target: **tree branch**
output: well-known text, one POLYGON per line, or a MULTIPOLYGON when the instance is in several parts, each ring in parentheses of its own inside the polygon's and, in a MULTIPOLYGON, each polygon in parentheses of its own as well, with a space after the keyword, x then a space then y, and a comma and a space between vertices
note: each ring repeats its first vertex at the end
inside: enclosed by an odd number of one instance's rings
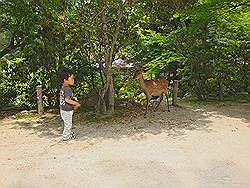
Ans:
POLYGON ((111 64, 113 60, 113 56, 115 45, 117 41, 118 36, 120 29, 120 24, 122 16, 122 12, 120 7, 119 5, 117 12, 117 18, 115 31, 114 36, 113 38, 111 47, 109 56, 109 60, 110 64, 111 64))
POLYGON ((1 51, 0 52, 0 58, 1 58, 6 55, 14 51, 15 49, 24 45, 24 41, 20 42, 19 42, 15 44, 15 38, 14 34, 11 38, 9 45, 1 51))

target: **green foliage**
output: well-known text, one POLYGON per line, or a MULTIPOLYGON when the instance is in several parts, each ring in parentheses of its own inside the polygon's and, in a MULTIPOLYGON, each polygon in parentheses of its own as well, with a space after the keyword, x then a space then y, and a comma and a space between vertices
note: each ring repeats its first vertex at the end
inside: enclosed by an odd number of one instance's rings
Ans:
MULTIPOLYGON (((249 43, 250 23, 249 2, 245 0, 238 0, 234 1, 226 0, 152 1, 154 0, 124 1, 107 1, 108 30, 109 36, 108 45, 104 44, 101 18, 100 14, 102 7, 99 1, 62 1, 2 0, 0 4, 0 93, 1 97, 0 106, 16 105, 28 108, 36 108, 36 86, 42 83, 45 106, 58 106, 58 94, 61 84, 58 79, 58 71, 63 67, 71 68, 74 72, 76 77, 75 94, 79 97, 103 86, 105 77, 104 70, 100 67, 105 60, 105 54, 112 44, 112 39, 115 28, 116 12, 118 6, 122 7, 123 15, 117 45, 114 50, 115 58, 122 58, 136 67, 145 66, 148 78, 163 76, 171 80, 177 79, 181 80, 179 93, 180 97, 189 96, 196 96, 200 101, 212 97, 234 96, 240 92, 249 92, 250 79, 249 56, 249 43)), ((115 94, 116 98, 134 98, 139 100, 143 97, 137 83, 132 78, 131 71, 114 71, 113 75, 115 94)))
POLYGON ((215 0, 207 0, 203 1, 198 1, 190 6, 190 4, 185 11, 177 9, 168 15, 157 13, 158 17, 153 19, 154 24, 145 27, 141 27, 138 31, 141 41, 140 45, 142 50, 140 58, 144 62, 139 64, 146 66, 148 73, 155 75, 163 75, 169 79, 181 79, 179 96, 192 95, 196 96, 199 100, 203 100, 210 96, 217 96, 221 99, 223 95, 233 95, 241 91, 249 91, 249 40, 248 36, 250 25, 248 8, 250 4, 246 1, 233 1, 225 0, 221 1, 215 0))

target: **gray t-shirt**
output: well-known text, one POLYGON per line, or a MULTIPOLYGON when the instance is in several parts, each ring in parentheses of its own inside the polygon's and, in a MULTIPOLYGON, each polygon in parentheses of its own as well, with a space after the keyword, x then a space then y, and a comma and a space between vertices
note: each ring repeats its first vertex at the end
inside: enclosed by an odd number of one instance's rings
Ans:
POLYGON ((65 101, 65 98, 69 97, 69 95, 71 99, 73 97, 73 93, 71 88, 68 86, 63 85, 60 91, 60 109, 66 111, 72 111, 73 109, 73 105, 70 104, 65 101))

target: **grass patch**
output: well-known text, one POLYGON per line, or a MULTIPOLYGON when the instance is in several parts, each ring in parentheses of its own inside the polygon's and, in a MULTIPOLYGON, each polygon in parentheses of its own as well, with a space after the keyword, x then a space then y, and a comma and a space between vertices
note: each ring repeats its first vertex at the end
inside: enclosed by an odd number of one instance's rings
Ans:
POLYGON ((125 111, 126 112, 130 110, 124 107, 117 107, 116 106, 115 111, 113 115, 108 115, 96 114, 96 113, 92 111, 93 112, 88 112, 84 119, 89 122, 94 123, 106 122, 110 122, 119 121, 123 119, 125 111))
POLYGON ((243 92, 236 95, 230 96, 224 96, 222 100, 220 100, 216 97, 208 97, 206 100, 202 101, 199 100, 195 97, 188 97, 184 99, 181 100, 181 102, 192 104, 194 105, 197 104, 205 105, 214 104, 216 103, 217 104, 228 102, 246 103, 250 103, 250 94, 246 93, 247 92, 243 92))
POLYGON ((240 93, 236 95, 230 96, 226 96, 224 97, 224 101, 229 101, 243 103, 249 103, 250 101, 250 94, 246 93, 247 92, 244 92, 240 93))
POLYGON ((121 111, 115 111, 114 115, 112 115, 116 118, 122 118, 123 116, 123 112, 121 111))
POLYGON ((83 105, 85 106, 80 106, 80 108, 79 108, 75 111, 84 112, 91 112, 95 111, 95 107, 93 106, 89 106, 83 105))
POLYGON ((37 118, 40 116, 36 113, 19 113, 12 116, 14 117, 12 118, 17 119, 24 119, 33 118, 37 118))
POLYGON ((96 114, 92 113, 88 114, 87 114, 85 118, 85 120, 92 123, 96 123, 100 121, 96 114))

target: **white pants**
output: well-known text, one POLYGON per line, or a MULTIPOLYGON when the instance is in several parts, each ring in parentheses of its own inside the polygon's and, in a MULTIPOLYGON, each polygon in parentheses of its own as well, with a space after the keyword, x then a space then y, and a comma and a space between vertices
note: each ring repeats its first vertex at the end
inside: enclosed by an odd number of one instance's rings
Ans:
POLYGON ((62 133, 63 138, 68 139, 69 139, 72 133, 71 128, 72 128, 72 124, 73 110, 72 111, 68 111, 60 110, 60 113, 64 123, 64 127, 63 134, 62 133))

